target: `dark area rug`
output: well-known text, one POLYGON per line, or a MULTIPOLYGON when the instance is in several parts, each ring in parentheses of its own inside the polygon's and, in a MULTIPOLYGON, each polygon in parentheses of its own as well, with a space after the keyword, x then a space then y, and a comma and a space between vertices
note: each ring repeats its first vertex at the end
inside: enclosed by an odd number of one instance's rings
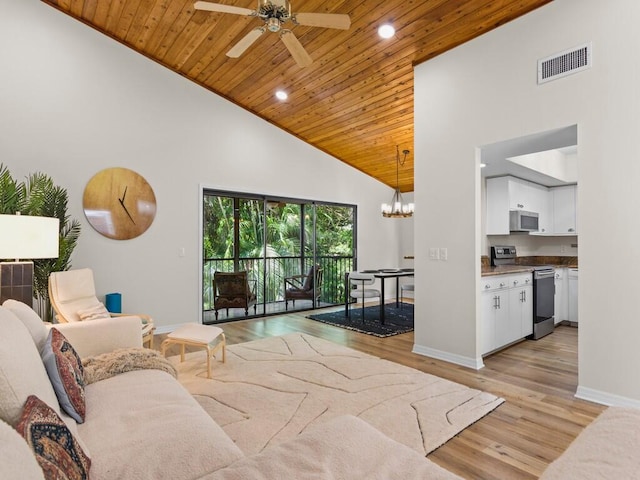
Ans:
POLYGON ((412 304, 402 303, 400 308, 396 308, 395 303, 396 302, 385 304, 385 324, 382 325, 379 318, 380 312, 379 306, 373 306, 365 307, 364 318, 364 323, 362 319, 362 307, 352 306, 350 317, 345 317, 345 312, 344 308, 330 313, 314 314, 308 315, 307 318, 331 325, 372 335, 379 337, 387 337, 399 334, 410 332, 414 330, 414 307, 412 304))

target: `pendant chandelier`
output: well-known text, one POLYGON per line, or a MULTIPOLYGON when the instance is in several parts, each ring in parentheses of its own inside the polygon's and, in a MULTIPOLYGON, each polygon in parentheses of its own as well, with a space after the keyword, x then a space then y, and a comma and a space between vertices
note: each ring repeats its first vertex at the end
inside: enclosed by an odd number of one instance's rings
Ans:
POLYGON ((414 212, 414 203, 405 203, 399 188, 399 167, 405 165, 406 158, 410 151, 406 149, 402 152, 404 156, 401 161, 400 156, 399 147, 396 145, 396 188, 390 204, 384 202, 381 206, 381 210, 383 217, 390 218, 407 218, 412 216, 414 212))

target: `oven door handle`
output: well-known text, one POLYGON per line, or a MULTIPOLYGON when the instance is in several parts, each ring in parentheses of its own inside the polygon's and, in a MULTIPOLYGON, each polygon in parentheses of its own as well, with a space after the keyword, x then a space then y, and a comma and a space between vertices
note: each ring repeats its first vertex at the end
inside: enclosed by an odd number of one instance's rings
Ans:
POLYGON ((555 271, 551 270, 553 271, 545 272, 535 272, 534 277, 534 279, 539 279, 543 278, 554 277, 555 275, 555 271))

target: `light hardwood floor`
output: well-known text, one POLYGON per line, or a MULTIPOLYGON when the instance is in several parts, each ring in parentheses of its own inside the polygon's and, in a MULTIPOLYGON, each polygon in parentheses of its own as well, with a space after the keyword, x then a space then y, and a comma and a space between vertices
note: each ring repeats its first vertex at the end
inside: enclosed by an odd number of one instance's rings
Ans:
MULTIPOLYGON (((501 480, 536 479, 550 462, 559 456, 579 433, 603 410, 602 406, 574 398, 577 382, 577 327, 559 326, 553 334, 536 341, 524 341, 485 359, 485 366, 479 372, 411 353, 414 339, 413 332, 383 339, 323 324, 305 318, 305 311, 286 315, 221 324, 229 345, 292 332, 305 332, 386 359, 475 388, 483 390, 505 398, 505 403, 429 455, 430 459, 466 479, 501 480)), ((154 340, 157 349, 165 335, 157 335, 154 340)))

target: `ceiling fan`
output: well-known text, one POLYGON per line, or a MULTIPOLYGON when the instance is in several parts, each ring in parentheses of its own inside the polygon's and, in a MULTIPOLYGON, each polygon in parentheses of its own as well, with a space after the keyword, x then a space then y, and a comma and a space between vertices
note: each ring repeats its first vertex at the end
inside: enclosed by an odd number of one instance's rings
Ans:
POLYGON ((350 28, 350 17, 345 14, 313 13, 292 13, 289 0, 258 0, 258 5, 256 10, 205 1, 197 1, 194 5, 194 9, 256 17, 260 18, 265 25, 253 29, 239 41, 225 54, 229 57, 238 58, 263 34, 267 31, 278 33, 282 41, 296 62, 301 67, 309 66, 313 61, 292 31, 282 27, 289 21, 296 25, 341 29, 346 30, 350 28))

